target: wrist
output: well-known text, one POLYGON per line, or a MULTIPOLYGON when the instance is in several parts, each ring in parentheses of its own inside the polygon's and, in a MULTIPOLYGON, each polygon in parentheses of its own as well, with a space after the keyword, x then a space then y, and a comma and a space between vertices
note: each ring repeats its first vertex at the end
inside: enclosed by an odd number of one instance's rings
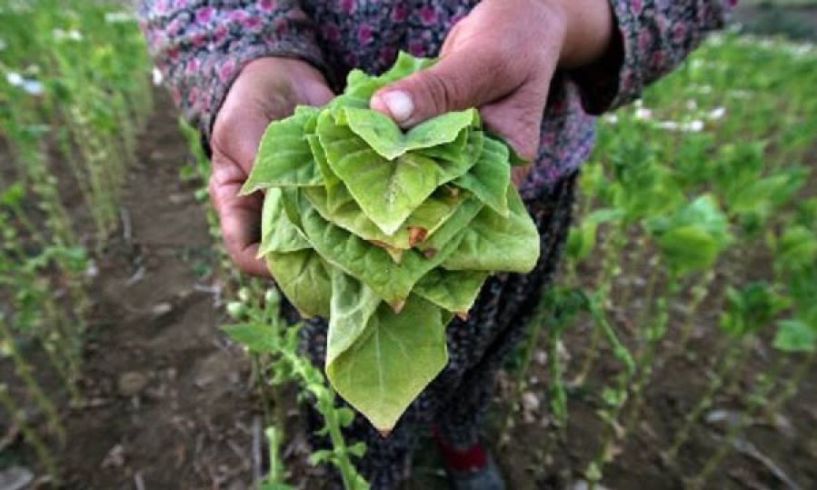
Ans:
POLYGON ((614 28, 614 17, 609 0, 541 0, 550 11, 552 18, 562 24, 561 28, 564 32, 559 57, 559 67, 565 69, 574 69, 593 64, 603 57, 609 50, 612 43, 614 28))

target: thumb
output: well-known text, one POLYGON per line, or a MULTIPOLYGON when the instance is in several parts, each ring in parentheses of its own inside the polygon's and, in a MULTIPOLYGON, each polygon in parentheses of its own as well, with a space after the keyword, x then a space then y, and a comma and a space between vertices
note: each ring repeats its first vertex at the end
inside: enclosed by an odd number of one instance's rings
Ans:
POLYGON ((460 49, 449 53, 433 66, 387 86, 375 93, 370 104, 371 108, 389 116, 402 127, 411 127, 432 117, 452 111, 464 110, 473 107, 478 107, 507 95, 519 85, 505 67, 506 63, 486 49, 480 49, 475 53, 476 46, 464 46, 460 49))

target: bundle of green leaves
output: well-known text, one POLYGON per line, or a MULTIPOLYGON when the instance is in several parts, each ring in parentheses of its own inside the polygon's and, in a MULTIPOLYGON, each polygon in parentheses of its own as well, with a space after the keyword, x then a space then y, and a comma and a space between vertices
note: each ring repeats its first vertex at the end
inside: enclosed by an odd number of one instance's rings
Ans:
POLYGON ((389 117, 369 109, 369 99, 380 87, 432 65, 433 61, 401 54, 392 70, 376 78, 355 70, 349 75, 346 91, 323 108, 298 107, 292 117, 271 123, 263 137, 255 166, 243 190, 244 194, 265 190, 260 251, 280 289, 303 316, 329 318, 325 372, 335 390, 382 432, 389 432, 409 405, 447 364, 445 327, 456 315, 465 319, 488 275, 497 271, 525 273, 533 269, 541 252, 537 230, 511 181, 512 153, 504 142, 485 134, 477 109, 443 114, 404 132, 389 117))

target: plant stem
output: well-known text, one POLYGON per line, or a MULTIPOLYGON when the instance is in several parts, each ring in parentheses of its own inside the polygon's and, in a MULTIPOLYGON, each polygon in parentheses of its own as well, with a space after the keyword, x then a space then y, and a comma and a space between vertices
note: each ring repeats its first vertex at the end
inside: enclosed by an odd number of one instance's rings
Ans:
POLYGON ((812 366, 817 362, 817 349, 807 355, 799 365, 794 373, 789 379, 780 393, 770 402, 765 407, 765 411, 770 414, 774 414, 779 412, 787 402, 797 394, 801 385, 805 378, 811 371, 812 366))
POLYGON ((530 322, 531 326, 523 351, 521 364, 516 373, 514 396, 508 402, 503 419, 498 438, 500 442, 505 440, 505 436, 511 428, 514 414, 514 409, 516 405, 527 385, 527 375, 531 366, 534 352, 545 324, 546 309, 545 304, 546 292, 540 300, 533 317, 530 322))
POLYGON ((685 418, 684 425, 675 435, 672 446, 665 454, 664 459, 670 462, 674 461, 680 449, 688 439, 692 428, 704 412, 711 407, 718 392, 723 386, 730 373, 739 372, 748 356, 749 346, 745 338, 742 343, 733 338, 727 348, 725 357, 709 384, 705 393, 693 409, 685 418))
POLYGON ((555 328, 549 332, 548 339, 548 366, 550 382, 550 386, 549 390, 551 403, 551 407, 554 413, 555 419, 562 435, 565 435, 568 419, 567 395, 565 389, 563 377, 564 375, 564 368, 559 358, 559 346, 561 337, 555 328))
POLYGON ((13 360, 18 375, 24 382, 30 394, 45 413, 51 430, 56 434, 61 442, 65 440, 65 433, 60 421, 60 416, 55 406, 51 401, 44 393, 34 377, 32 373, 32 368, 18 350, 15 337, 3 318, 0 316, 0 336, 5 337, 7 341, 8 350, 13 360))
POLYGON ((729 430, 726 437, 714 455, 709 458, 703 469, 690 483, 689 488, 696 490, 703 489, 708 480, 719 466, 723 460, 732 450, 734 443, 762 407, 769 394, 773 391, 779 374, 782 369, 783 362, 781 359, 760 382, 760 384, 749 397, 749 405, 742 413, 739 419, 729 430))
POLYGON ((703 301, 707 296, 711 285, 715 277, 715 272, 713 270, 706 273, 699 283, 695 285, 692 289, 693 294, 686 313, 686 320, 684 325, 681 330, 680 339, 677 344, 676 352, 680 354, 684 353, 692 337, 696 325, 695 320, 695 316, 699 308, 703 301))
POLYGON ((54 459, 48 449, 48 445, 39 436, 35 430, 29 426, 23 411, 17 405, 12 397, 11 397, 5 384, 0 384, 0 403, 8 413, 10 418, 14 420, 20 430, 28 443, 34 450, 39 460, 53 480, 54 485, 59 482, 59 473, 54 459))
POLYGON ((269 446, 269 473, 266 479, 268 483, 279 484, 283 484, 285 481, 286 471, 282 460, 280 456, 281 447, 285 439, 285 435, 276 427, 272 426, 267 428, 265 431, 269 446))
MULTIPOLYGON (((624 230, 621 225, 612 228, 602 247, 603 256, 601 269, 595 281, 597 290, 594 297, 599 307, 598 312, 603 312, 609 299, 613 280, 619 267, 617 259, 624 245, 624 230)), ((573 384, 583 384, 591 372, 599 356, 599 345, 602 337, 606 337, 615 351, 620 351, 621 345, 604 314, 605 321, 596 323, 586 357, 578 374, 573 380, 573 384)), ((594 315, 595 320, 604 315, 594 315)))

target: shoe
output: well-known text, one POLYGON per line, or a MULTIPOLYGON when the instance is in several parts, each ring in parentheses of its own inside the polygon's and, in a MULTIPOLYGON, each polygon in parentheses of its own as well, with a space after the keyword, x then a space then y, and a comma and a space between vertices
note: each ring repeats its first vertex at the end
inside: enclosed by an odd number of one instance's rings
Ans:
POLYGON ((457 449, 445 440, 436 426, 433 429, 434 440, 440 453, 447 474, 450 487, 454 490, 505 490, 505 483, 493 458, 482 443, 478 443, 467 449, 457 449))

